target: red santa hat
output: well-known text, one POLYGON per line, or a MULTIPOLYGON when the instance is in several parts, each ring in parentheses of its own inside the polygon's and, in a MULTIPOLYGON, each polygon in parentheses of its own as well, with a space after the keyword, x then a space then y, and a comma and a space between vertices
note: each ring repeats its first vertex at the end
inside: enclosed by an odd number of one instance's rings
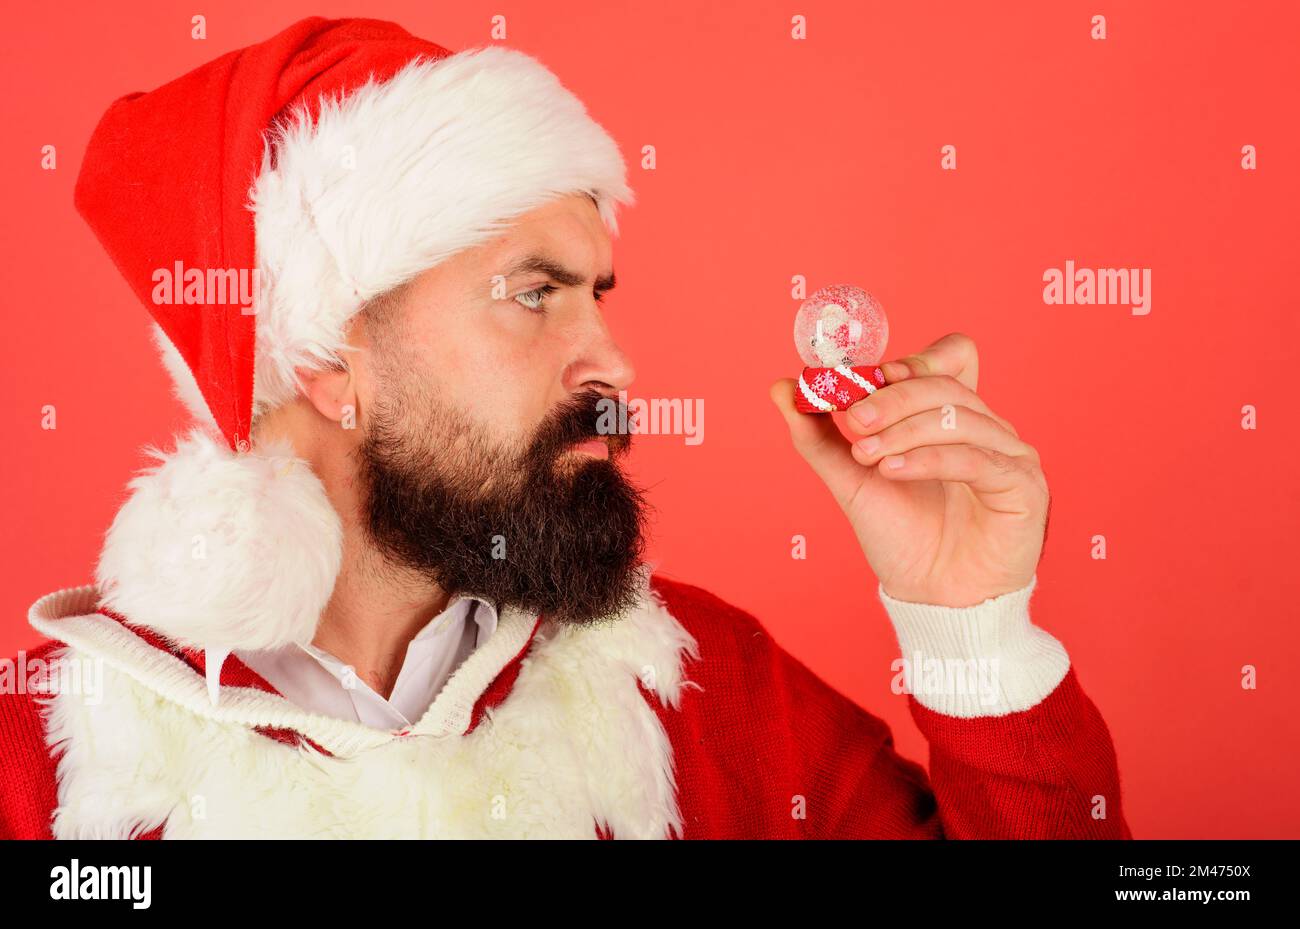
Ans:
POLYGON ((500 234, 513 218, 559 196, 587 192, 614 234, 616 205, 634 202, 618 146, 547 67, 525 53, 494 46, 453 53, 385 21, 310 18, 261 43, 229 53, 151 92, 127 95, 110 106, 91 139, 76 186, 76 205, 154 320, 156 341, 183 400, 200 425, 132 483, 132 493, 109 532, 96 570, 104 605, 190 648, 258 649, 311 640, 341 563, 341 527, 319 481, 290 448, 250 445, 253 419, 297 396, 295 369, 337 362, 347 322, 368 301, 460 251, 500 234))

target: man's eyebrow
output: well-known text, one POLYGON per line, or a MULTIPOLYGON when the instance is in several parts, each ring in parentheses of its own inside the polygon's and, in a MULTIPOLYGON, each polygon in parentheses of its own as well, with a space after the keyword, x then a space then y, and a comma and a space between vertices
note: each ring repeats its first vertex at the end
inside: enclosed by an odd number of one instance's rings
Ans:
MULTIPOLYGON (((507 278, 520 274, 535 273, 545 274, 559 284, 571 287, 580 287, 585 281, 585 276, 568 268, 551 258, 540 255, 530 255, 514 263, 507 272, 507 278)), ((612 272, 608 275, 597 278, 593 285, 593 293, 600 294, 616 287, 616 275, 612 272)))

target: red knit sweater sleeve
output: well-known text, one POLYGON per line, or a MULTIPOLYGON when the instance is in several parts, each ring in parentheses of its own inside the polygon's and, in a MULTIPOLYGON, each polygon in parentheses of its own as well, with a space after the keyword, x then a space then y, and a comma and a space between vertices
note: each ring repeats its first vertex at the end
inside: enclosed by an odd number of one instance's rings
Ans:
POLYGON ((917 725, 930 744, 930 772, 944 834, 954 838, 1028 838, 1123 839, 1132 838, 1122 810, 1116 758, 1109 730, 1093 702, 1084 694, 1072 667, 1057 687, 1041 703, 1025 711, 1002 716, 961 719, 934 712, 911 698, 911 711, 917 725))
POLYGON ((48 660, 49 654, 58 647, 58 643, 48 643, 27 653, 23 660, 10 659, 9 666, 13 670, 12 685, 0 688, 0 839, 51 839, 51 820, 57 801, 56 766, 46 742, 42 706, 22 683, 23 669, 30 662, 48 660))
POLYGON ((1099 839, 1131 838, 1120 804, 1118 772, 1108 728, 1071 671, 1039 706, 1000 717, 957 718, 934 712, 909 697, 911 713, 930 745, 929 778, 918 765, 898 755, 888 732, 877 742, 870 741, 871 729, 855 718, 863 712, 844 698, 803 689, 801 707, 792 709, 796 744, 807 761, 809 782, 816 785, 812 796, 824 810, 826 828, 812 831, 827 838, 905 838, 1006 839, 1056 838, 1099 839), (844 743, 854 733, 862 741, 857 749, 844 743))
POLYGON ((756 618, 695 587, 658 577, 655 582, 671 613, 697 638, 700 659, 687 662, 686 677, 694 683, 684 691, 679 709, 659 710, 676 752, 678 795, 686 838, 880 838, 1127 837, 1120 806, 1114 754, 1106 726, 1070 671, 1045 700, 1024 711, 993 717, 958 718, 930 710, 910 696, 911 713, 931 746, 930 773, 896 752, 889 726, 828 685, 773 640, 756 618), (1105 818, 1094 818, 1098 796, 1105 798, 1105 818))

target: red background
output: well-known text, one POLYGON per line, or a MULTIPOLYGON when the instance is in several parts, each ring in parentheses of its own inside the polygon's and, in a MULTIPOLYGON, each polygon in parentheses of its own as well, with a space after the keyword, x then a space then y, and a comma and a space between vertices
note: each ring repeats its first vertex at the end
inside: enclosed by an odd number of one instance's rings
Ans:
POLYGON ((632 396, 703 398, 705 442, 689 447, 680 436, 640 436, 632 466, 658 508, 652 549, 663 571, 701 585, 756 614, 782 643, 843 692, 888 720, 904 753, 925 760, 925 745, 889 685, 896 644, 849 526, 790 444, 766 386, 800 367, 792 342, 791 276, 868 286, 891 313, 891 356, 914 351, 948 331, 967 331, 981 346, 983 397, 1041 451, 1054 496, 1050 535, 1033 607, 1036 621, 1061 638, 1116 738, 1129 821, 1138 837, 1298 836, 1297 791, 1297 516, 1295 212, 1300 175, 1295 39, 1300 19, 1294 4, 1069 2, 997 4, 695 3, 208 3, 206 42, 190 39, 191 4, 22 5, 0 31, 4 280, 5 364, 0 365, 5 462, 0 654, 36 643, 25 610, 40 594, 89 581, 99 544, 147 442, 165 442, 184 422, 148 340, 146 316, 72 209, 72 184, 94 122, 115 96, 156 86, 228 50, 264 39, 305 14, 381 16, 454 50, 488 42, 492 14, 507 16, 509 44, 542 58, 622 145, 640 203, 624 216, 609 318, 640 372, 632 396), (1135 317, 1123 306, 1044 306, 1042 273, 1070 259, 1082 267, 1152 268, 1152 313, 1135 317), (940 171, 940 146, 957 145, 958 171, 940 171), (808 16, 808 40, 790 39, 790 16, 808 16), (40 170, 41 146, 57 145, 58 170, 40 170), (1089 38, 1094 13, 1107 15, 1108 39, 1089 38), (1258 147, 1258 171, 1241 170, 1244 144, 1258 147), (808 560, 790 558, 792 535, 807 536, 808 560), (1241 429, 1242 405, 1258 408, 1258 430, 1241 429), (1244 664, 1258 667, 1258 690, 1241 689, 1244 664), (657 146, 657 170, 640 169, 644 144, 657 146), (1106 535, 1109 558, 1090 558, 1093 535, 1106 535), (58 429, 40 429, 43 405, 56 406, 58 429))

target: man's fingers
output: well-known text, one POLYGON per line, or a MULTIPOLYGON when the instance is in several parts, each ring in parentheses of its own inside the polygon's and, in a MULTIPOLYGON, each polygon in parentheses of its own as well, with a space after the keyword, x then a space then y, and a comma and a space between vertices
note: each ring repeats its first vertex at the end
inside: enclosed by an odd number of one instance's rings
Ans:
POLYGON ((974 339, 962 333, 951 333, 939 339, 921 352, 882 364, 881 369, 888 384, 919 377, 947 375, 956 379, 973 391, 978 388, 978 353, 974 339))
POLYGON ((855 460, 864 465, 873 465, 886 456, 901 454, 923 446, 967 444, 997 451, 1013 457, 1024 457, 1037 462, 1037 454, 1035 450, 1002 427, 997 421, 981 412, 962 406, 951 406, 941 409, 933 409, 918 413, 853 443, 852 449, 855 460))
POLYGON ((909 417, 930 409, 963 406, 989 416, 1014 436, 1016 432, 1009 422, 994 414, 974 390, 950 375, 923 377, 890 384, 851 406, 848 412, 848 424, 850 430, 863 435, 873 434, 909 417))
POLYGON ((1037 479, 1037 470, 1023 460, 994 450, 968 445, 941 445, 916 448, 901 455, 887 456, 878 463, 877 472, 890 481, 938 480, 964 483, 985 500, 985 505, 991 509, 1007 512, 1029 512, 1034 495, 1040 492, 1046 499, 1046 483, 1037 479))

